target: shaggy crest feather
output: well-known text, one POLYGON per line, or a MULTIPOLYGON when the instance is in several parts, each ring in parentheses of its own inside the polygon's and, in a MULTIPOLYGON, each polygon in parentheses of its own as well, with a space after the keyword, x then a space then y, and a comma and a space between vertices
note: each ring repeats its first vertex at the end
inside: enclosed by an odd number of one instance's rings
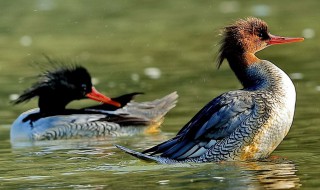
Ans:
POLYGON ((260 19, 252 17, 249 17, 245 19, 240 19, 233 24, 225 27, 222 31, 222 35, 223 37, 219 44, 221 44, 217 61, 217 67, 219 68, 224 60, 225 59, 226 59, 229 54, 236 51, 238 54, 244 52, 243 45, 241 40, 245 37, 245 33, 242 32, 244 31, 252 35, 257 33, 261 31, 256 31, 256 29, 259 25, 259 29, 264 31, 266 32, 268 31, 268 27, 266 23, 260 19))
MULTIPOLYGON (((31 87, 25 90, 17 99, 13 101, 14 104, 18 104, 24 102, 26 102, 37 96, 39 96, 43 90, 54 90, 55 86, 59 85, 61 86, 66 85, 70 85, 74 79, 75 77, 73 76, 79 75, 83 77, 88 78, 89 81, 90 79, 90 75, 87 70, 83 67, 79 65, 71 64, 73 65, 62 65, 59 69, 47 70, 45 71, 41 74, 36 77, 38 77, 38 81, 34 83, 31 87)), ((53 63, 51 59, 47 58, 50 63, 53 63)))

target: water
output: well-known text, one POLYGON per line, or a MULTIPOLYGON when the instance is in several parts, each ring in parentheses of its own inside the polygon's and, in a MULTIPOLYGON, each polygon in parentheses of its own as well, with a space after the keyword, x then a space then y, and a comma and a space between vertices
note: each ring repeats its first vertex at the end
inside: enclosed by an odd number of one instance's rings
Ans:
POLYGON ((143 188, 158 189, 204 189, 223 188, 236 189, 259 188, 264 187, 271 188, 292 188, 301 186, 301 180, 299 177, 297 163, 284 157, 280 158, 275 158, 262 162, 231 162, 200 164, 186 164, 164 165, 142 162, 125 155, 114 148, 113 143, 133 144, 137 147, 145 147, 151 144, 159 142, 171 136, 171 134, 158 134, 160 135, 117 139, 81 140, 39 142, 32 146, 25 144, 20 144, 19 147, 3 147, 1 154, 3 158, 1 161, 2 166, 1 170, 2 176, 0 180, 3 187, 26 188, 54 188, 97 189, 104 188, 139 189, 143 188))
MULTIPOLYGON (((320 185, 318 178, 320 171, 319 130, 320 120, 319 75, 320 65, 318 58, 319 30, 318 19, 320 15, 318 8, 320 4, 317 0, 294 2, 287 0, 281 1, 271 0, 267 2, 247 1, 173 1, 167 0, 154 2, 144 1, 94 1, 96 2, 52 0, 40 1, 4 1, 0 2, 2 9, 0 23, 0 51, 2 55, 0 59, 0 106, 0 188, 25 189, 33 188, 42 189, 48 188, 65 189, 249 189, 317 189, 320 185), (308 39, 302 43, 271 47, 258 53, 258 57, 272 61, 292 77, 297 91, 297 103, 294 123, 288 135, 268 160, 260 162, 231 162, 200 164, 160 165, 140 161, 115 149, 113 144, 121 144, 137 150, 143 150, 171 137, 207 102, 223 92, 241 87, 225 63, 220 70, 216 70, 213 62, 217 49, 219 28, 238 18, 260 14, 262 8, 261 16, 268 22, 272 33, 279 35, 296 36, 307 35, 308 39), (28 143, 11 145, 9 137, 10 124, 22 112, 36 106, 36 101, 12 107, 8 100, 33 82, 32 76, 37 74, 45 64, 36 64, 43 61, 43 53, 63 60, 76 61, 88 68, 95 80, 97 89, 110 96, 136 91, 143 91, 147 94, 137 98, 137 101, 152 100, 177 90, 180 96, 178 105, 167 116, 160 134, 106 139, 77 140, 28 143), (145 74, 149 67, 158 72, 157 77, 145 74), (306 29, 313 32, 312 36, 306 34, 306 29)), ((93 103, 89 101, 74 102, 71 107, 85 106, 93 103)))

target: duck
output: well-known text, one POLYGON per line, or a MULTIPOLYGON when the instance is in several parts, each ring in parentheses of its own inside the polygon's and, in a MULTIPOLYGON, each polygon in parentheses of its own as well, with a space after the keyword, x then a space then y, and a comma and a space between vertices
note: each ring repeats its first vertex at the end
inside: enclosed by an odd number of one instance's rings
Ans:
POLYGON ((143 160, 167 164, 186 162, 204 163, 206 162, 239 161, 261 160, 267 158, 283 140, 289 131, 293 122, 296 98, 296 91, 293 83, 287 74, 278 67, 269 61, 260 59, 255 54, 259 51, 272 45, 283 44, 303 41, 304 38, 296 37, 298 38, 276 36, 270 33, 267 23, 259 18, 249 17, 250 18, 240 19, 228 26, 224 27, 217 62, 218 69, 225 59, 227 60, 231 69, 243 87, 242 89, 234 90, 226 92, 213 99, 206 105, 188 122, 183 126, 176 136, 168 140, 141 152, 136 151, 120 145, 116 145, 116 147, 129 154, 143 160))
POLYGON ((134 135, 140 133, 147 133, 147 134, 159 132, 159 128, 162 123, 167 112, 173 108, 176 104, 178 96, 175 92, 156 100, 143 102, 136 102, 132 100, 136 95, 143 94, 140 92, 136 92, 122 95, 114 98, 110 98, 102 94, 93 86, 90 74, 86 68, 80 65, 69 65, 61 63, 58 68, 48 69, 39 75, 36 82, 19 95, 17 99, 12 101, 14 105, 19 104, 38 97, 38 107, 27 111, 21 114, 13 123, 10 130, 10 139, 12 143, 16 142, 50 140, 82 138, 110 137, 134 135), (65 107, 73 100, 88 99, 99 102, 97 105, 76 109, 70 109, 65 107))

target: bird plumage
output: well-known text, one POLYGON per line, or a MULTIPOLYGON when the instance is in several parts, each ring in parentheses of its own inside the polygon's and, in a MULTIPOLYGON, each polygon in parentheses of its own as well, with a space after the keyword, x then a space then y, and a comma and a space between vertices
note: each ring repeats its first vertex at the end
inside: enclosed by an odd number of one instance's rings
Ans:
POLYGON ((304 38, 286 38, 271 35, 268 31, 267 24, 262 20, 255 18, 249 18, 244 20, 240 20, 225 28, 219 54, 218 63, 218 68, 226 58, 231 68, 243 86, 243 89, 226 92, 215 98, 203 108, 179 131, 175 137, 146 150, 141 153, 117 145, 117 147, 126 152, 141 159, 163 163, 190 162, 204 162, 236 160, 256 160, 268 157, 272 152, 281 142, 288 132, 292 124, 295 106, 296 95, 294 85, 288 76, 280 69, 268 61, 261 60, 253 54, 270 45, 302 41, 304 38))
POLYGON ((89 137, 114 136, 133 135, 143 131, 150 126, 158 129, 162 122, 165 114, 176 105, 178 94, 174 92, 160 99, 148 102, 135 102, 131 100, 136 96, 143 93, 132 93, 113 98, 109 98, 96 91, 91 82, 91 77, 88 71, 82 66, 65 66, 61 65, 59 68, 46 71, 39 76, 37 82, 23 92, 14 103, 17 104, 28 101, 39 96, 38 104, 38 108, 30 110, 20 115, 14 122, 11 129, 11 141, 38 140, 50 140, 89 137), (96 105, 77 109, 67 109, 66 106, 71 101, 87 98, 104 103, 96 105))

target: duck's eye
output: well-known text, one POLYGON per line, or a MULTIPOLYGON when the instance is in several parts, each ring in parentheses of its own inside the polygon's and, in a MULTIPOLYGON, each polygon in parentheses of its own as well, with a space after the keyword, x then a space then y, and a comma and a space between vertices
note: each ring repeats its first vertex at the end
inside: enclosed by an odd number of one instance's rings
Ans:
POLYGON ((262 40, 267 40, 269 37, 267 33, 265 32, 261 32, 257 33, 257 36, 262 40))
POLYGON ((87 90, 87 85, 86 84, 82 84, 81 87, 84 92, 88 91, 87 90))

